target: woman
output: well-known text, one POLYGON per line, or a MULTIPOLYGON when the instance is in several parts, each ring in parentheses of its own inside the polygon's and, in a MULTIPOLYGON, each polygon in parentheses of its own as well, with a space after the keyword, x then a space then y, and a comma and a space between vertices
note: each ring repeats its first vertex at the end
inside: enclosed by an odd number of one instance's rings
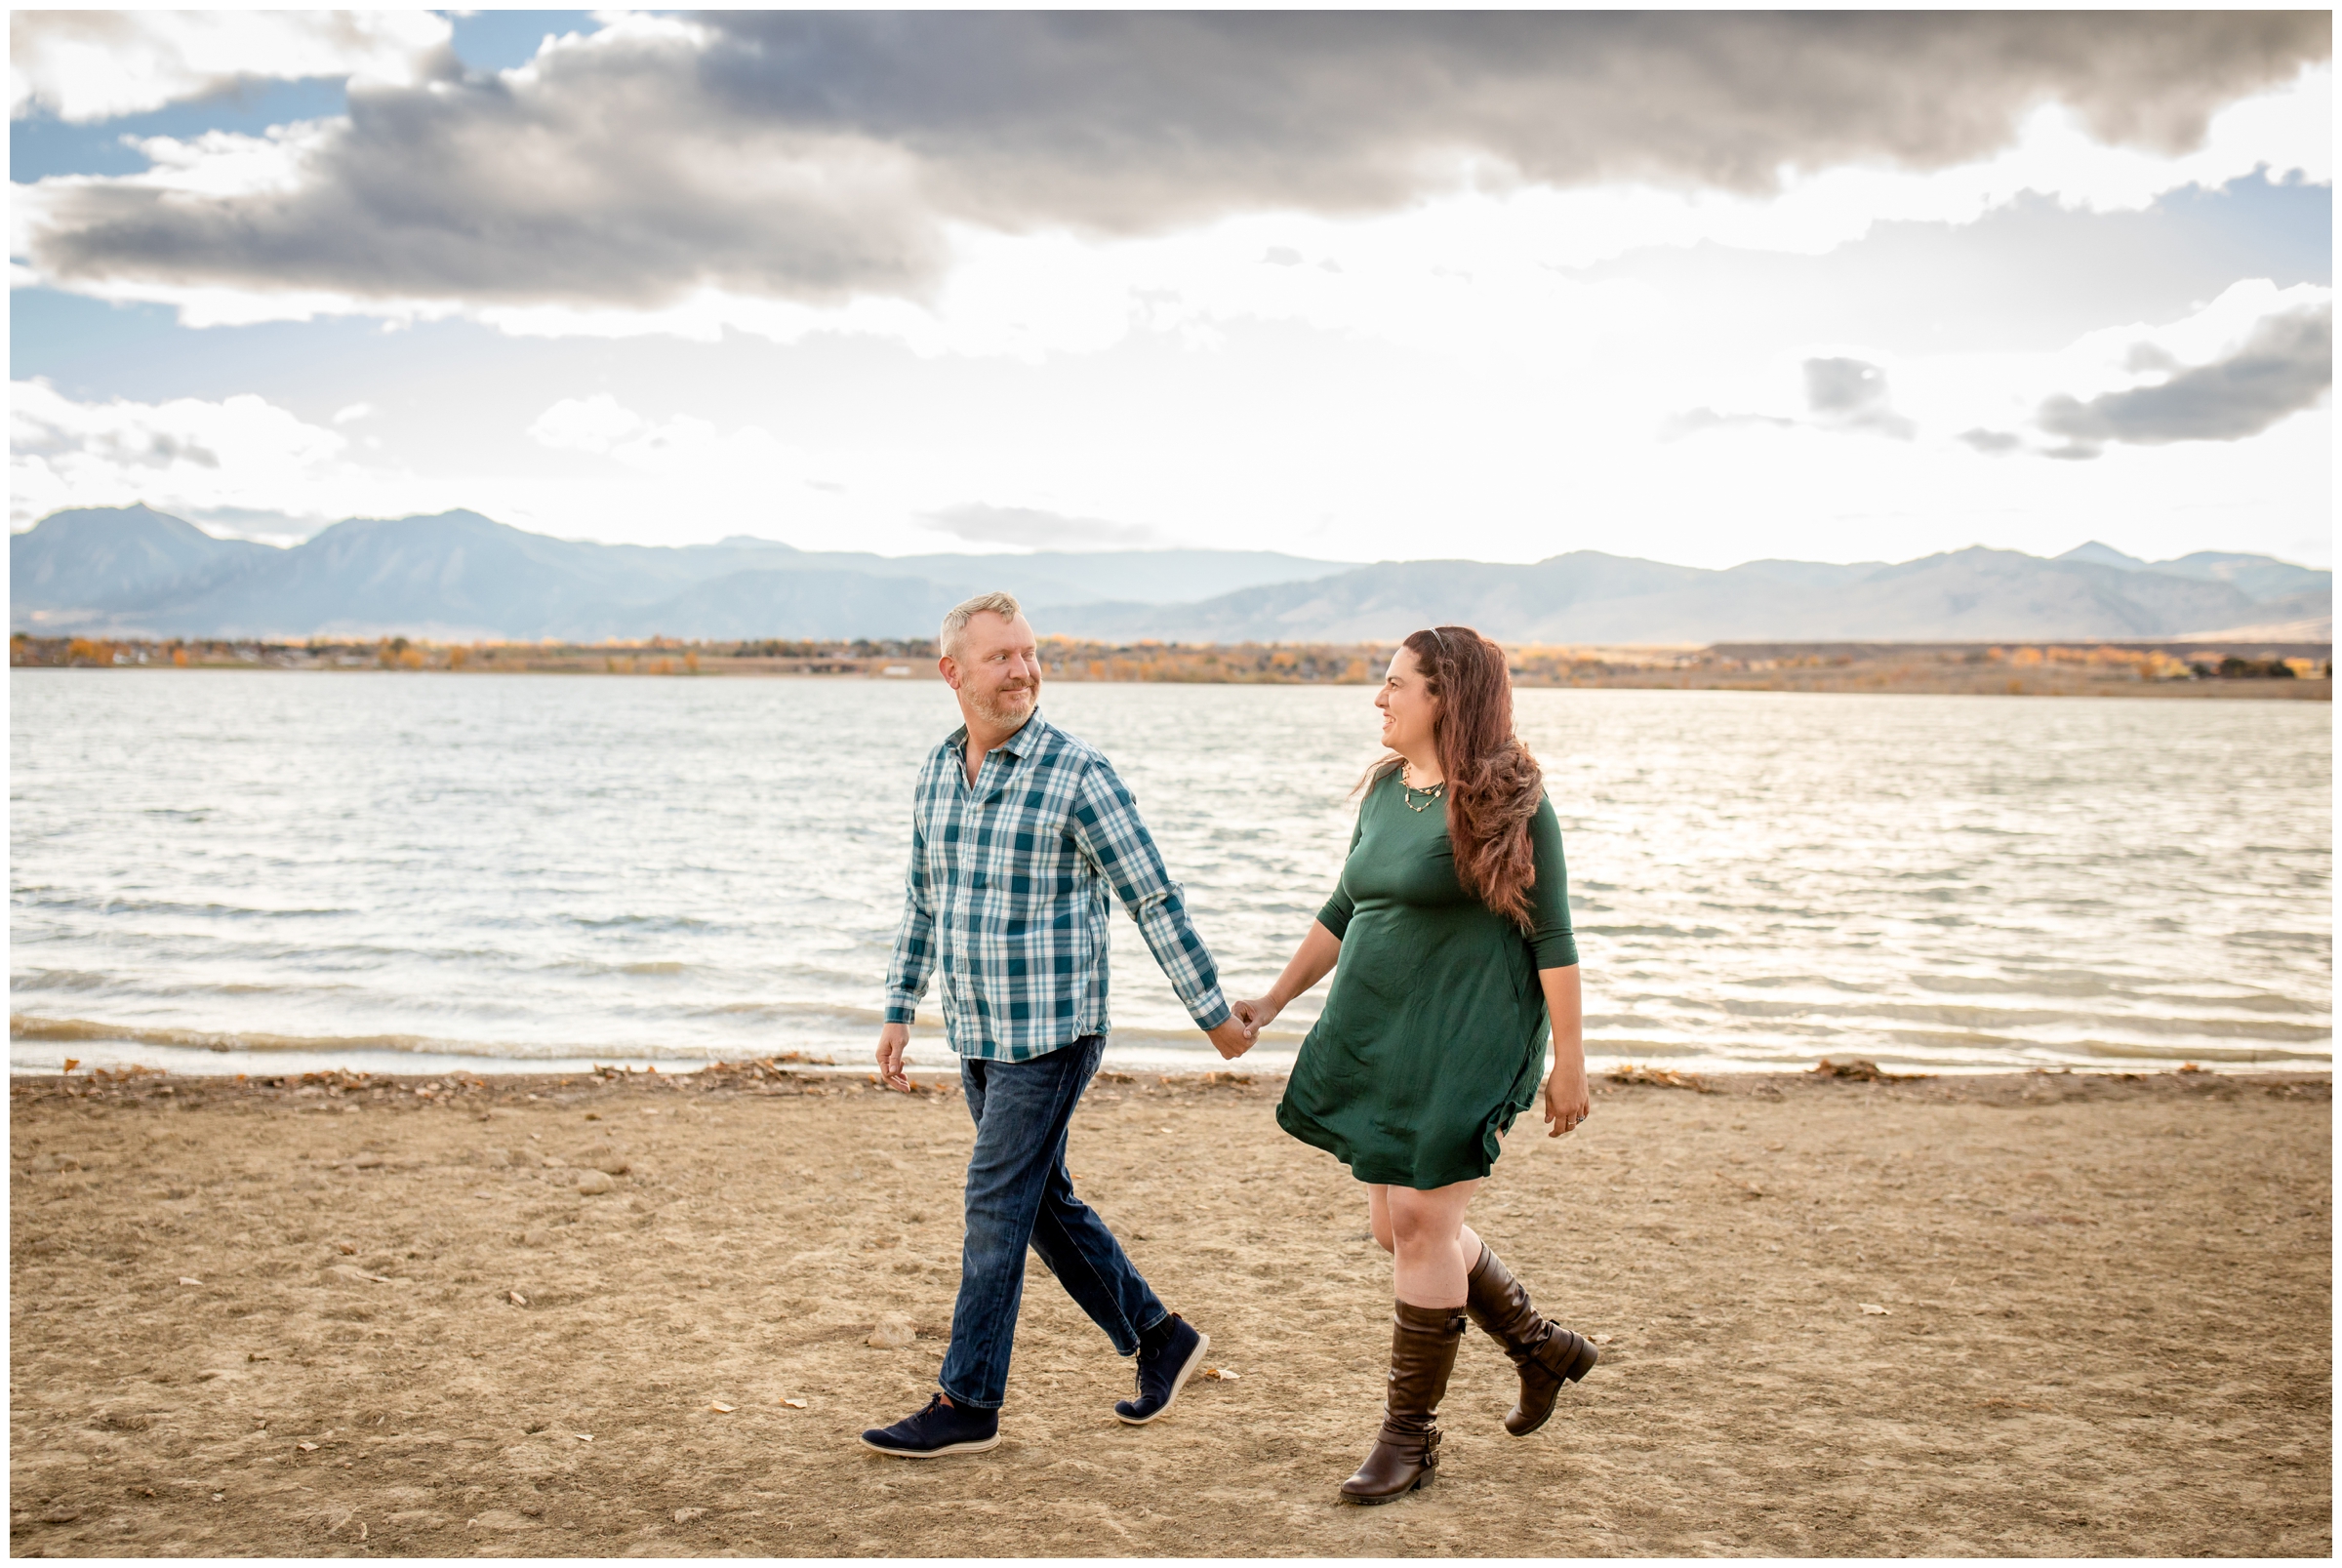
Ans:
POLYGON ((1382 1504, 1432 1481, 1439 1436, 1434 1419, 1469 1317, 1497 1339, 1519 1372, 1519 1398, 1504 1425, 1520 1436, 1546 1422, 1562 1384, 1582 1378, 1599 1359, 1591 1342, 1537 1313, 1524 1290, 1464 1220, 1514 1118, 1534 1102, 1549 1016, 1555 1052, 1542 1110, 1555 1138, 1579 1126, 1590 1110, 1582 1050, 1579 978, 1559 832, 1537 763, 1514 735, 1511 687, 1503 651, 1470 627, 1443 626, 1407 637, 1376 697, 1389 756, 1369 774, 1341 883, 1272 990, 1234 1011, 1257 1029, 1332 970, 1336 976, 1321 1017, 1305 1040, 1276 1114, 1290 1135, 1336 1154, 1365 1186, 1374 1238, 1394 1256, 1395 1312, 1385 1420, 1371 1452, 1340 1490, 1353 1503, 1382 1504))

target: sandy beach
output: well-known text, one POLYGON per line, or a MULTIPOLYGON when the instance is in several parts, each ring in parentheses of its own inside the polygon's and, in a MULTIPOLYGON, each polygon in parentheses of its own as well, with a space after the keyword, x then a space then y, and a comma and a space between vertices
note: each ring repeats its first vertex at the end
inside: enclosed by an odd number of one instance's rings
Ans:
POLYGON ((1113 1421, 1129 1371, 1034 1264, 998 1451, 917 1466, 865 1453, 854 1436, 925 1399, 957 1279, 958 1174, 972 1133, 960 1099, 768 1070, 694 1079, 268 1084, 146 1077, 107 1084, 20 1078, 12 1090, 12 1543, 17 1555, 189 1554, 2309 1554, 2330 1553, 2330 1081, 2324 1076, 2030 1074, 1888 1083, 1735 1076, 1697 1090, 1603 1082, 1586 1130, 1557 1145, 1520 1131, 1473 1217, 1552 1313, 1603 1341, 1605 1361, 1528 1440, 1503 1433, 1511 1369, 1476 1331, 1457 1363, 1437 1486, 1382 1509, 1334 1501, 1378 1419, 1390 1277, 1346 1172, 1274 1129, 1274 1081, 1101 1080, 1074 1124, 1072 1169, 1167 1301, 1212 1334, 1218 1369, 1151 1428, 1113 1421), (871 1345, 886 1319, 908 1320, 908 1344, 871 1345))

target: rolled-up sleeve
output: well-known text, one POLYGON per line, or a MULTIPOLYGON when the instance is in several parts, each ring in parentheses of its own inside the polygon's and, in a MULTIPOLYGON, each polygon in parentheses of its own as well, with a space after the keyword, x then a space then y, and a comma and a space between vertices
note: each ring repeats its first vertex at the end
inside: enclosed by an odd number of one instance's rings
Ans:
POLYGON ((1072 835, 1079 852, 1104 877, 1136 923, 1148 946, 1196 1025, 1208 1032, 1232 1015, 1219 986, 1214 959, 1188 918, 1180 887, 1171 878, 1128 790, 1110 767, 1100 761, 1089 764, 1078 785, 1072 815, 1072 835))
POLYGON ((1580 961, 1571 923, 1562 842, 1555 815, 1549 798, 1541 800, 1530 826, 1535 878, 1531 891, 1535 921, 1528 935, 1537 970, 1571 967, 1580 961))

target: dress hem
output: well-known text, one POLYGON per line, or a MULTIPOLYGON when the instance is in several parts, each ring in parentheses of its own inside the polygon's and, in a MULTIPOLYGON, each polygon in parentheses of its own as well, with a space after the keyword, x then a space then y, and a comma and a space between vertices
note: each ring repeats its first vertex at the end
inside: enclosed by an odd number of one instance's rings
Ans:
POLYGON ((1447 1176, 1441 1180, 1422 1180, 1412 1171, 1395 1175, 1380 1174, 1379 1170, 1364 1170, 1342 1139, 1314 1119, 1281 1100, 1275 1113, 1279 1127, 1298 1141, 1325 1150, 1350 1169, 1354 1179, 1367 1184, 1400 1186, 1415 1190, 1432 1191, 1466 1181, 1486 1180, 1493 1170, 1493 1161, 1484 1162, 1477 1170, 1447 1176))

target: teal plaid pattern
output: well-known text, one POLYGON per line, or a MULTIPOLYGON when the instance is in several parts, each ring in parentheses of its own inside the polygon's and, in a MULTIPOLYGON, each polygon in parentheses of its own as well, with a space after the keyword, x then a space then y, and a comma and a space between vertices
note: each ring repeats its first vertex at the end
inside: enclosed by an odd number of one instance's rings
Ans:
POLYGON ((1049 724, 1037 711, 1014 737, 985 756, 975 785, 966 784, 964 726, 930 754, 918 779, 904 910, 887 978, 885 1021, 909 1025, 931 975, 938 978, 948 1040, 962 1057, 1012 1062, 1031 1059, 1108 1029, 1110 893, 1125 906, 1199 1029, 1211 1029, 1230 1018, 1211 955, 1195 932, 1131 795, 1103 753, 1049 724))

